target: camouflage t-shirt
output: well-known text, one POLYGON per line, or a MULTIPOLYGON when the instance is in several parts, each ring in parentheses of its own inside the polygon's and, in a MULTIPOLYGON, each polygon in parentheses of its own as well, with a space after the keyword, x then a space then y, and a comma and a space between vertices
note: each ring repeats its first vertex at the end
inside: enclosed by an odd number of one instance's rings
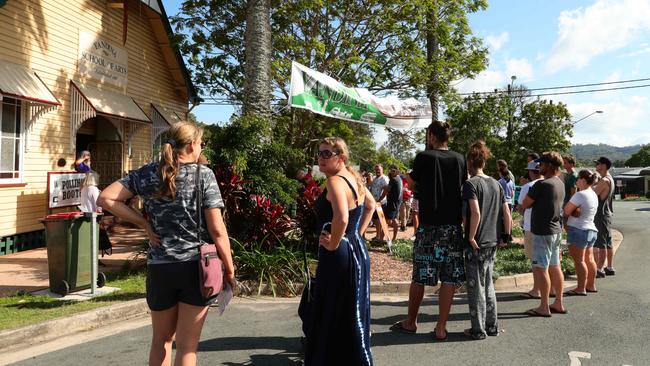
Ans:
MULTIPOLYGON (((197 219, 196 205, 197 195, 195 180, 197 164, 181 164, 176 177, 176 196, 175 200, 153 198, 161 183, 161 178, 158 173, 158 163, 152 163, 130 173, 119 181, 133 194, 141 196, 144 202, 144 206, 153 229, 161 237, 161 246, 149 249, 148 258, 148 264, 167 263, 172 262, 198 260, 197 219)), ((202 208, 223 208, 224 205, 214 173, 208 167, 201 167, 201 174, 203 193, 202 208)), ((212 242, 208 233, 204 215, 203 222, 202 239, 207 242, 212 242)))

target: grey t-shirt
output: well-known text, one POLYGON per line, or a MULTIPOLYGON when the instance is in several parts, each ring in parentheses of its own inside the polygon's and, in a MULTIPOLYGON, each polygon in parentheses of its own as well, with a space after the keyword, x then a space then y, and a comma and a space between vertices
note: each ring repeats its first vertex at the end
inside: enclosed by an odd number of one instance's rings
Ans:
POLYGON ((465 229, 465 236, 469 238, 469 226, 471 218, 471 212, 468 201, 471 200, 477 200, 479 206, 480 220, 475 239, 480 248, 486 248, 497 246, 502 229, 503 222, 502 215, 502 205, 506 202, 504 193, 502 188, 498 181, 490 177, 474 176, 465 181, 462 186, 463 212, 467 222, 465 229))
MULTIPOLYGON (((197 164, 181 164, 176 177, 176 197, 173 201, 168 199, 159 199, 152 197, 158 190, 161 183, 161 178, 158 173, 158 163, 151 163, 131 172, 119 181, 130 191, 143 198, 144 206, 153 229, 161 237, 161 246, 150 249, 148 255, 148 264, 166 263, 184 261, 198 260, 197 222, 196 201, 198 196, 195 181, 197 164)), ((203 209, 210 208, 223 208, 224 205, 214 173, 208 167, 201 167, 201 176, 203 190, 202 205, 203 209)), ((207 242, 211 242, 206 223, 203 218, 202 239, 207 242)))
POLYGON ((564 184, 559 177, 554 176, 549 178, 539 181, 529 189, 527 196, 534 200, 531 217, 531 230, 534 235, 548 235, 562 233, 562 212, 563 200, 565 192, 564 188, 564 184))

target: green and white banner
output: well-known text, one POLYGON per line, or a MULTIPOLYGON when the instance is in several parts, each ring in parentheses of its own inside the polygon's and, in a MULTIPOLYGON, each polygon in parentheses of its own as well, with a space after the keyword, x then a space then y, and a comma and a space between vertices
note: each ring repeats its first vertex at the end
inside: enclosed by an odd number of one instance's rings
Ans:
POLYGON ((367 89, 347 87, 334 79, 293 61, 292 68, 290 106, 298 108, 306 109, 318 114, 340 119, 394 128, 426 128, 431 122, 432 115, 429 100, 421 101, 413 98, 401 99, 394 97, 378 97, 371 94, 367 89))

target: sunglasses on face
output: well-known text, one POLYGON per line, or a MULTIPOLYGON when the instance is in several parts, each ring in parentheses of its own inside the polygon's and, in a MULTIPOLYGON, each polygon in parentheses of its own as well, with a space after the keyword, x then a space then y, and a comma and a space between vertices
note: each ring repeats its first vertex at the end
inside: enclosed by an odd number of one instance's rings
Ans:
POLYGON ((201 149, 204 149, 206 147, 207 143, 207 141, 202 141, 200 144, 201 149))
POLYGON ((319 158, 328 159, 336 155, 338 155, 339 154, 330 150, 319 150, 317 155, 318 155, 319 158))

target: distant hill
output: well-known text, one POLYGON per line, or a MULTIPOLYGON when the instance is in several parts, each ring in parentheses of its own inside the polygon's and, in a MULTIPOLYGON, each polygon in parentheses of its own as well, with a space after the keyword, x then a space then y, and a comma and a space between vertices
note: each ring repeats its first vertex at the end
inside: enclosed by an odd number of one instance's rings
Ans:
POLYGON ((630 158, 630 156, 638 151, 642 145, 637 145, 622 147, 618 147, 605 144, 576 144, 571 147, 571 153, 580 161, 591 161, 596 159, 601 156, 605 156, 614 162, 618 161, 623 162, 630 158))

